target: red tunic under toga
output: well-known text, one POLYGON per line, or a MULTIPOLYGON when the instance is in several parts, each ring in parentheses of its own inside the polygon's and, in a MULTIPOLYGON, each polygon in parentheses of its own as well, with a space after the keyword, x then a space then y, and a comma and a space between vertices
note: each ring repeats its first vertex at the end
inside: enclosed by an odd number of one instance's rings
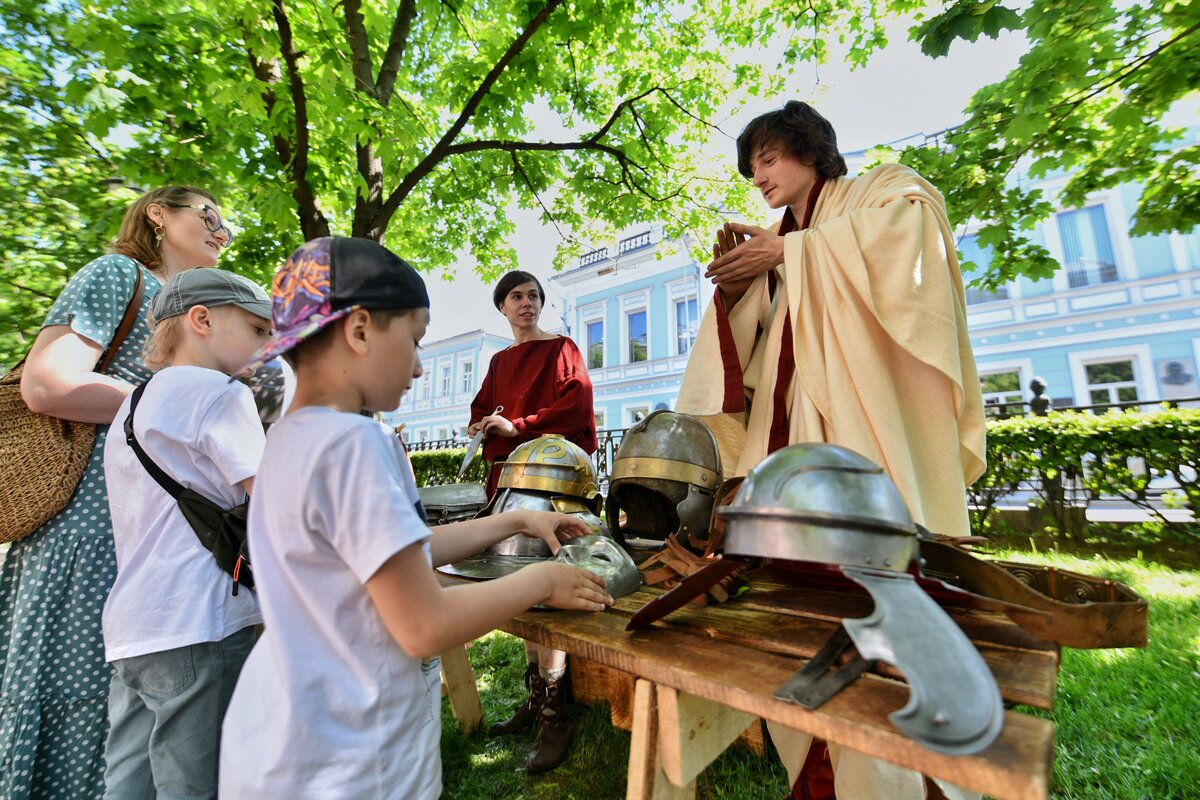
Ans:
MULTIPOLYGON (((502 461, 520 444, 547 434, 560 434, 591 454, 597 449, 592 387, 583 358, 572 339, 560 336, 511 346, 493 356, 481 388, 471 404, 471 423, 491 414, 497 406, 504 406, 502 416, 512 421, 517 433, 516 437, 488 436, 484 443, 484 456, 490 462, 502 461)), ((489 497, 495 492, 500 471, 494 466, 490 474, 487 488, 489 497)))

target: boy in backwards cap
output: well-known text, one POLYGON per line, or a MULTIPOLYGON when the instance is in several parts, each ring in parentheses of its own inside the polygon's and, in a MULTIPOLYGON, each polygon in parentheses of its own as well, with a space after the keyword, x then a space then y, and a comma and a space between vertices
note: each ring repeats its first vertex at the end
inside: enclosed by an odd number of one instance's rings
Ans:
POLYGON ((411 266, 374 241, 333 237, 313 240, 295 251, 273 280, 272 303, 276 340, 258 352, 257 364, 281 353, 295 370, 297 385, 290 411, 270 429, 249 518, 249 542, 266 628, 239 679, 223 729, 219 794, 228 797, 436 798, 441 794, 439 653, 479 636, 535 604, 581 610, 601 610, 612 602, 598 576, 551 560, 534 564, 503 579, 449 589, 440 588, 430 565, 454 562, 518 532, 545 540, 557 551, 559 539, 590 533, 579 519, 551 512, 513 512, 430 529, 424 524, 411 468, 399 439, 360 411, 392 410, 422 369, 417 350, 430 318, 425 284, 411 266))
MULTIPOLYGON (((215 797, 221 722, 240 669, 254 643, 254 626, 263 620, 253 592, 231 593, 230 581, 183 516, 174 498, 149 474, 121 433, 132 401, 127 397, 116 414, 104 459, 118 573, 103 610, 102 621, 106 658, 114 667, 109 700, 110 729, 106 746, 105 798, 215 797)), ((271 308, 267 293, 246 278, 218 269, 193 269, 178 274, 155 295, 149 308, 153 327, 143 358, 153 374, 133 414, 136 439, 153 462, 173 479, 227 509, 239 505, 250 491, 264 447, 263 429, 249 388, 228 378, 269 339, 271 308)))

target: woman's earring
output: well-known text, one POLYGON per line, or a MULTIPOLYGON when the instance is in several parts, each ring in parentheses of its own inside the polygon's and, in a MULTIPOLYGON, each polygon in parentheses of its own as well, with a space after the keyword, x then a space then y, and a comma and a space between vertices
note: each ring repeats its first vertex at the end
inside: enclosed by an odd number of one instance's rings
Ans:
POLYGON ((162 226, 156 226, 154 229, 154 233, 156 238, 155 241, 156 246, 161 246, 161 244, 165 230, 162 226))

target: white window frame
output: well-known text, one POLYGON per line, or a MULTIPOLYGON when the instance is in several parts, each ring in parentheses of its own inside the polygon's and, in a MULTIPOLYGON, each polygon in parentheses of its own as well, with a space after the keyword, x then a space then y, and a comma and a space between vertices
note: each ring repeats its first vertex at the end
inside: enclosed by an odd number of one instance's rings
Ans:
POLYGON ((638 411, 643 411, 643 419, 650 414, 651 404, 647 402, 636 403, 622 404, 622 408, 621 415, 623 426, 627 428, 633 426, 637 422, 632 417, 633 412, 638 411))
POLYGON ((691 341, 688 351, 680 352, 678 342, 677 319, 677 304, 682 302, 695 301, 696 307, 695 327, 698 332, 702 311, 700 300, 694 279, 690 276, 667 285, 666 314, 668 333, 668 347, 669 353, 672 357, 688 354, 695 343, 695 337, 691 341))
POLYGON ((439 360, 438 365, 438 378, 437 397, 448 396, 452 394, 453 377, 453 365, 452 361, 444 360, 439 360))
POLYGON ((620 363, 625 364, 634 364, 647 363, 653 359, 652 315, 650 309, 650 289, 645 289, 637 292, 621 296, 620 301, 619 335, 620 347, 620 363), (629 315, 640 312, 646 313, 646 360, 641 362, 635 362, 630 359, 629 344, 629 315))
POLYGON ((459 387, 460 393, 471 393, 474 389, 474 356, 461 358, 459 365, 459 387))
MULTIPOLYGON (((1009 372, 1016 372, 1018 376, 1018 389, 1022 401, 1027 402, 1032 398, 1032 390, 1027 387, 1034 376, 1031 359, 1025 358, 1011 361, 981 364, 977 364, 977 373, 981 379, 986 375, 1009 372)), ((1025 407, 1015 408, 1010 407, 1008 411, 1010 415, 1017 415, 1023 412, 1025 407)), ((985 411, 988 406, 985 399, 985 411)))
POLYGON ((1042 226, 1047 250, 1060 266, 1053 276, 1053 288, 1055 292, 1074 292, 1114 286, 1133 279, 1131 264, 1133 263, 1126 223, 1122 219, 1123 205, 1117 192, 1106 191, 1089 195, 1081 205, 1074 207, 1064 207, 1056 209, 1042 226), (1096 205, 1101 207, 1108 230, 1117 276, 1116 281, 1073 288, 1069 284, 1065 253, 1058 221, 1058 214, 1080 211, 1096 205))
POLYGON ((579 315, 581 337, 582 341, 581 351, 583 352, 585 365, 590 369, 602 369, 612 363, 607 342, 608 338, 606 334, 607 322, 605 318, 605 303, 596 303, 580 308, 579 315), (601 365, 593 368, 589 363, 588 325, 599 321, 601 325, 601 365))
POLYGON ((1134 368, 1134 382, 1137 389, 1139 401, 1151 401, 1156 399, 1156 393, 1149 381, 1153 379, 1153 365, 1150 346, 1145 343, 1125 346, 1073 352, 1068 353, 1073 389, 1074 405, 1092 405, 1089 392, 1090 386, 1087 380, 1086 366, 1090 364, 1124 360, 1132 360, 1134 368))

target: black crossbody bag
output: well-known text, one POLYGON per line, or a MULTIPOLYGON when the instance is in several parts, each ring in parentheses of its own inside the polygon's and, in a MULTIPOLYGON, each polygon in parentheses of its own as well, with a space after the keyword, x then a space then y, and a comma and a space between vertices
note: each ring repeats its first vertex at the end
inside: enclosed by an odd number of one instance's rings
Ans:
POLYGON ((144 467, 157 483, 175 499, 181 512, 204 547, 211 552, 218 566, 233 577, 232 594, 237 596, 240 584, 253 591, 254 583, 246 538, 249 499, 231 509, 226 509, 195 491, 184 487, 162 470, 144 451, 135 437, 133 423, 135 410, 148 381, 138 386, 131 395, 130 411, 124 424, 125 438, 144 467))

